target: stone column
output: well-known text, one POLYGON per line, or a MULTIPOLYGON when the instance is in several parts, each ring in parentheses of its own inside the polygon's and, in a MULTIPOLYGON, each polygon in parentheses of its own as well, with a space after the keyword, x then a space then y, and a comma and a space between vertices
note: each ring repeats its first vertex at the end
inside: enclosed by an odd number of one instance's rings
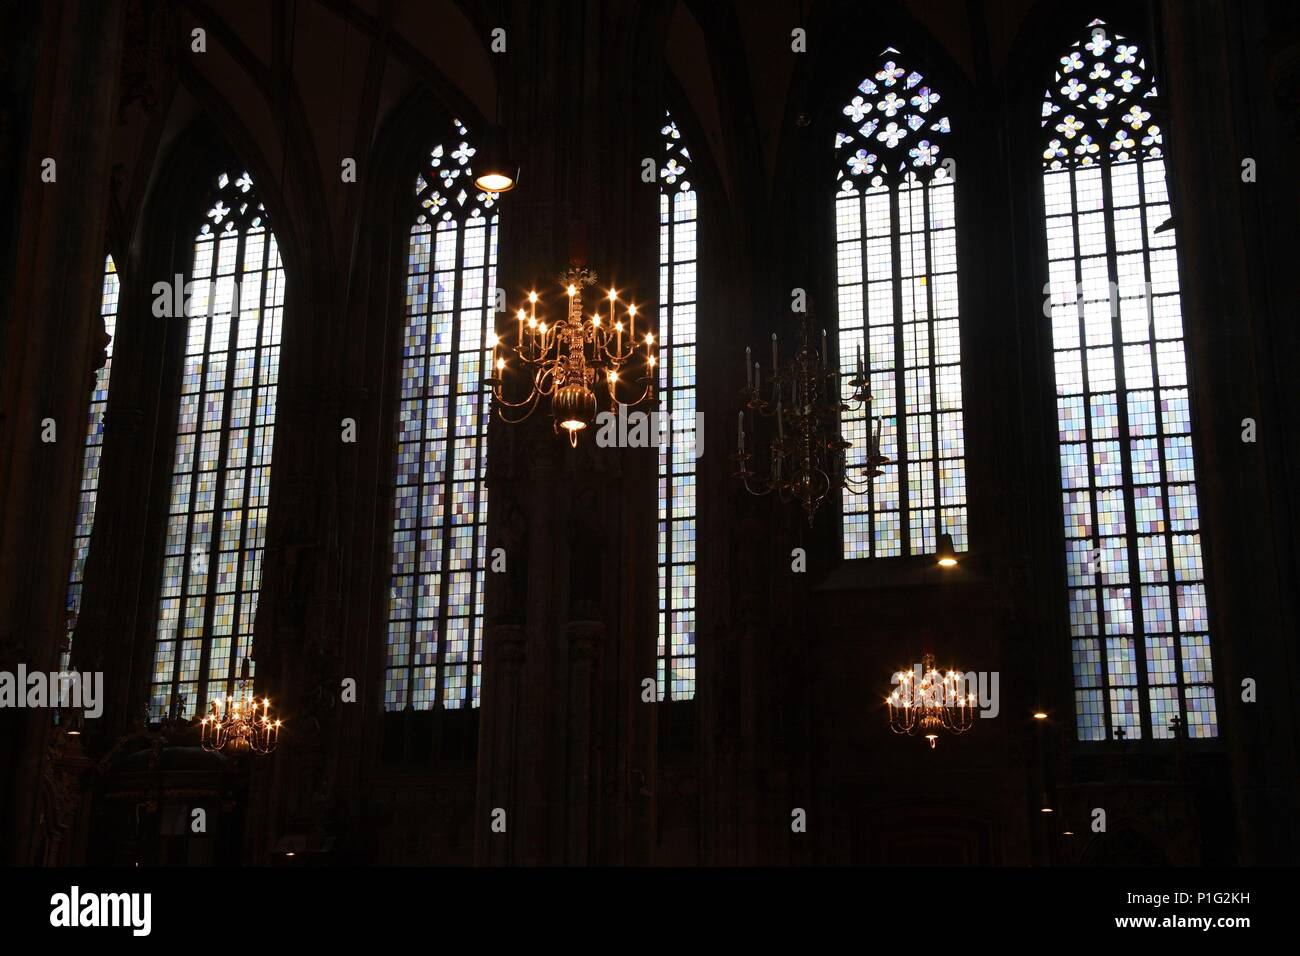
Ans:
POLYGON ((569 664, 568 731, 565 862, 570 865, 591 863, 589 844, 594 826, 598 794, 593 785, 593 776, 598 775, 598 729, 592 725, 597 689, 596 682, 597 662, 605 631, 604 623, 597 621, 571 621, 568 626, 569 664))
POLYGON ((475 863, 481 865, 507 864, 512 860, 513 827, 521 823, 516 802, 514 745, 519 731, 520 674, 525 660, 526 635, 523 626, 518 624, 495 624, 488 627, 485 635, 484 664, 485 679, 482 689, 478 755, 475 827, 475 863), (490 826, 493 813, 498 809, 506 810, 506 833, 493 832, 490 826))
POLYGON ((1299 345, 1294 318, 1297 298, 1294 183, 1285 173, 1295 148, 1278 136, 1279 118, 1258 63, 1245 61, 1245 50, 1276 42, 1265 5, 1237 5, 1216 0, 1186 5, 1167 0, 1162 4, 1169 138, 1166 147, 1176 221, 1189 377, 1193 383, 1198 489, 1207 574, 1220 734, 1227 749, 1237 814, 1239 862, 1247 865, 1293 861, 1300 843, 1300 792, 1295 781, 1300 715, 1291 693, 1262 693, 1269 675, 1293 674, 1296 667, 1295 535, 1296 477, 1300 471, 1292 364, 1299 345), (1255 703, 1242 702, 1242 680, 1255 679, 1262 689, 1255 703), (1243 419, 1258 422, 1258 442, 1242 441, 1243 419), (1242 179, 1245 159, 1257 162, 1257 181, 1242 179))
MULTIPOLYGON (((0 401, 0 575, 0 666, 11 670, 19 661, 43 670, 58 666, 58 646, 64 635, 66 591, 93 361, 102 329, 98 319, 108 205, 112 135, 121 54, 122 8, 120 0, 99 3, 45 5, 30 41, 37 48, 30 127, 20 169, 16 255, 9 296, 0 308, 9 318, 3 344, 0 401), (49 419, 57 427, 57 441, 42 441, 43 421, 49 419)), ((31 863, 37 778, 50 722, 49 712, 21 710, 0 716, 0 764, 9 768, 0 796, 8 863, 31 863)))

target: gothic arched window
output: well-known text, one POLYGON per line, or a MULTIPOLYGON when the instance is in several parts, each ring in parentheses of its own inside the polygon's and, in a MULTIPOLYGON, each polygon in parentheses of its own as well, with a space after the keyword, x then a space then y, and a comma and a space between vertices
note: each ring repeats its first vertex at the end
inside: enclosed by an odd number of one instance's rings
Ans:
POLYGON ((696 412, 697 195, 690 179, 692 159, 670 114, 666 114, 662 130, 664 157, 660 175, 660 375, 661 411, 672 422, 671 441, 661 441, 659 453, 658 532, 659 617, 657 657, 658 699, 693 699, 695 692, 696 617, 696 486, 694 417, 696 412))
POLYGON ((1184 723, 1191 737, 1216 737, 1217 731, 1176 252, 1155 86, 1140 47, 1097 20, 1060 58, 1042 106, 1044 190, 1050 305, 1058 418, 1069 612, 1078 738, 1084 740, 1174 736, 1174 720, 1184 723))
POLYGON ((160 595, 160 608, 151 686, 151 714, 156 717, 174 712, 185 718, 206 707, 208 701, 250 689, 235 682, 252 675, 250 657, 265 542, 285 280, 278 246, 250 174, 220 174, 204 222, 194 239, 192 263, 184 296, 187 333, 185 344, 160 595))
POLYGON ((488 496, 485 481, 490 394, 485 385, 492 346, 497 260, 497 195, 476 189, 470 160, 476 153, 461 122, 454 120, 415 181, 409 234, 406 299, 394 482, 392 566, 386 642, 385 710, 478 707, 480 693, 488 496))
MULTIPOLYGON (((892 461, 864 494, 844 496, 843 551, 845 559, 934 553, 940 533, 950 533, 958 550, 966 549, 967 524, 953 171, 943 151, 950 128, 940 95, 921 74, 902 65, 898 50, 886 48, 877 69, 867 76, 842 111, 844 118, 835 138, 838 190, 835 199, 838 340, 842 377, 854 378, 860 357, 868 373, 880 430, 881 452, 892 461)), ((849 469, 862 465, 869 450, 871 425, 862 411, 846 414, 843 424, 849 469)))
POLYGON ((89 407, 89 418, 84 447, 75 532, 73 564, 70 572, 66 606, 67 637, 61 656, 61 668, 69 667, 72 632, 80 610, 83 578, 90 537, 95 517, 106 406, 110 381, 112 354, 120 288, 118 275, 112 255, 105 257, 100 309, 103 323, 108 339, 105 349, 105 363, 96 373, 94 389, 89 407))

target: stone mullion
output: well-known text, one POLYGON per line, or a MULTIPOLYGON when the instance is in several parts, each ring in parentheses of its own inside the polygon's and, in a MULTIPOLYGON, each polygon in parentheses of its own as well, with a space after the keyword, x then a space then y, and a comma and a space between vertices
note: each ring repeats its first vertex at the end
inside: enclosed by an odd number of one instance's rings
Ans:
MULTIPOLYGON (((232 297, 225 353, 225 366, 222 391, 222 415, 216 460, 211 528, 208 546, 207 576, 204 595, 205 604, 200 649, 196 713, 202 712, 208 702, 215 599, 215 578, 219 568, 219 542, 224 526, 224 501, 228 474, 226 463, 230 439, 232 408, 234 395, 233 378, 241 304, 238 300, 239 283, 246 246, 246 232, 240 228, 236 231, 232 297)), ((215 274, 219 264, 219 241, 214 247, 214 280, 209 292, 210 309, 206 343, 210 350, 214 294, 220 276, 215 274)), ((191 525, 198 504, 196 494, 192 490, 190 501, 190 515, 191 525)), ((213 356, 209 350, 205 349, 204 385, 213 356)), ((234 636, 232 632, 231 659, 235 656, 234 636)), ((237 579, 236 604, 239 595, 237 579)))
MULTIPOLYGON (((1101 584, 1102 572, 1100 566, 1100 524, 1098 518, 1096 477, 1094 467, 1095 442, 1091 409, 1091 395, 1087 354, 1087 337, 1083 294, 1082 271, 1083 258, 1080 252, 1078 187, 1075 168, 1072 163, 1068 168, 1071 192, 1071 222, 1075 287, 1073 291, 1078 335, 1078 349, 1080 360, 1080 381, 1085 440, 1085 461, 1088 479, 1086 487, 1089 498, 1090 535, 1087 540, 1091 546, 1089 567, 1096 566, 1090 588, 1094 601, 1099 658, 1103 670, 1100 682, 1107 740, 1113 735, 1113 721, 1111 705, 1111 675, 1104 610, 1104 588, 1101 584)), ((1069 584, 1067 566, 1067 609, 1072 590, 1069 584)), ((1056 396, 1059 435, 1059 403, 1062 396, 1058 392, 1056 396)), ((1076 734, 1078 698, 1075 694, 1076 734)), ((1062 482, 1061 499, 1068 491, 1062 482)), ((1060 443, 1058 436, 1058 463, 1060 443)), ((1076 637, 1071 633, 1071 643, 1076 637)))
MULTIPOLYGON (((1135 686, 1140 728, 1151 728, 1144 622, 1141 603, 1140 558, 1136 530, 1135 491, 1132 464, 1132 435, 1128 415, 1128 391, 1123 335, 1118 296, 1115 285, 1108 288, 1108 304, 1115 376, 1115 398, 1121 467, 1121 487, 1128 572, 1126 577, 1131 613, 1135 686)), ((1107 162, 1101 165, 1102 217, 1105 228, 1108 283, 1119 283, 1114 216, 1115 208, 1111 177, 1114 166, 1107 162)), ((1155 360, 1154 349, 1150 360, 1155 360)))

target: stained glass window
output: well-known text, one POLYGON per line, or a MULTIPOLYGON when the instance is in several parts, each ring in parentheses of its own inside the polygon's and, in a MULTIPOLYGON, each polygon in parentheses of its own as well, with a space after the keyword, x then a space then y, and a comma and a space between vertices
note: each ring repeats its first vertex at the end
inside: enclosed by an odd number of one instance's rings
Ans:
POLYGON ((696 406, 697 196, 690 178, 692 159, 670 114, 666 114, 662 131, 664 156, 660 174, 660 392, 662 399, 660 411, 672 424, 670 441, 662 442, 659 449, 658 564, 659 623, 657 653, 658 699, 693 699, 695 692, 696 612, 696 472, 695 423, 696 406))
POLYGON ((113 344, 118 308, 120 283, 113 258, 109 255, 105 259, 100 309, 104 327, 108 337, 105 363, 96 373, 94 388, 89 408, 89 418, 84 447, 75 532, 73 562, 70 574, 66 605, 67 637, 61 656, 61 669, 69 667, 72 634, 81 605, 81 594, 90 537, 95 517, 105 416, 110 380, 113 344))
MULTIPOLYGON (((951 127, 938 91, 891 47, 841 110, 845 120, 835 138, 838 187, 835 201, 838 344, 845 393, 862 357, 873 396, 873 415, 879 418, 881 452, 892 460, 864 495, 844 495, 843 557, 860 558, 934 553, 940 533, 950 533, 958 551, 967 549, 967 518, 953 175, 943 150, 951 127)), ((869 423, 864 409, 847 413, 842 426, 849 442, 847 465, 851 472, 863 466, 869 450, 869 423)))
POLYGON ((265 542, 285 281, 278 245, 250 174, 219 175, 205 221, 194 238, 192 266, 185 294, 186 335, 161 583, 160 607, 151 686, 151 712, 156 718, 173 712, 187 718, 214 700, 236 692, 245 661, 250 659, 265 542))
POLYGON ((1217 730, 1176 252, 1160 127, 1153 116, 1158 101, 1148 62, 1137 44, 1097 20, 1060 58, 1042 105, 1044 189, 1049 276, 1048 297, 1052 328, 1077 732, 1080 740, 1173 736, 1172 721, 1181 720, 1191 737, 1215 737, 1217 730))
POLYGON ((476 153, 464 125, 454 120, 415 181, 409 243, 393 505, 392 571, 388 611, 384 705, 386 710, 477 707, 480 695, 488 496, 485 481, 490 394, 486 387, 493 337, 497 252, 497 196, 474 187, 471 160, 476 153))

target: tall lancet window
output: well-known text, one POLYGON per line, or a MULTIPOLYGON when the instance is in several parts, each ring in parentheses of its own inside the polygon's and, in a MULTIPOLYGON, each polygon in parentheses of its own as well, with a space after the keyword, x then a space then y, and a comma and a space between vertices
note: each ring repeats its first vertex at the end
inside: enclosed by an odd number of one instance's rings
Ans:
POLYGON ((88 424, 84 446, 75 533, 73 562, 70 574, 66 606, 68 635, 61 656, 61 668, 69 667, 72 634, 81 605, 81 596, 85 565, 96 509, 105 414, 110 380, 113 346, 120 288, 118 275, 112 255, 105 258, 100 308, 107 339, 105 364, 96 373, 94 388, 89 408, 88 424))
POLYGON ((388 612, 384 705, 387 710, 477 707, 480 695, 488 496, 485 480, 490 394, 484 383, 490 372, 497 265, 497 195, 476 190, 471 161, 476 152, 463 125, 454 120, 414 181, 411 210, 392 520, 392 571, 388 612))
MULTIPOLYGON (((903 63, 899 52, 889 47, 842 111, 843 119, 835 140, 838 186, 835 202, 838 344, 843 379, 853 378, 861 361, 869 376, 882 453, 890 459, 865 495, 844 495, 843 552, 845 559, 934 553, 940 533, 950 533, 958 550, 966 549, 967 521, 953 175, 945 152, 950 126, 940 94, 921 74, 903 63)), ((872 425, 864 410, 847 414, 844 424, 850 470, 862 467, 869 451, 872 425)))
POLYGON ((675 122, 667 113, 662 131, 664 155, 660 175, 660 371, 661 411, 672 422, 671 441, 661 443, 659 455, 658 531, 659 617, 657 656, 658 699, 693 699, 695 692, 696 617, 696 496, 695 419, 696 409, 697 195, 690 179, 692 160, 675 122))
POLYGON ((1176 253, 1155 87, 1140 47, 1097 20, 1061 57, 1041 108, 1050 305, 1058 416, 1069 611, 1078 737, 1083 740, 1173 736, 1176 720, 1194 737, 1216 737, 1217 731, 1176 253))
POLYGON ((191 716, 210 701, 236 692, 236 681, 252 675, 250 657, 265 543, 285 280, 279 249, 250 174, 220 174, 204 222, 194 239, 192 265, 184 301, 187 327, 161 584, 159 616, 151 686, 152 716, 191 716))

